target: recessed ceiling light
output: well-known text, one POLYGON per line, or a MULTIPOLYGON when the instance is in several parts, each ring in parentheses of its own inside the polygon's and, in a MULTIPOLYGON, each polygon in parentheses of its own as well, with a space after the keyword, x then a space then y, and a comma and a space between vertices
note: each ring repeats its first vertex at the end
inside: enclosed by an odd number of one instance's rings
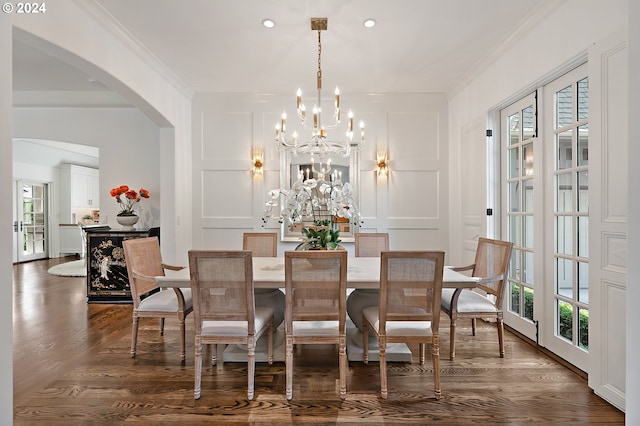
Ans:
POLYGON ((262 25, 267 28, 273 28, 275 25, 275 21, 274 21, 271 19, 267 18, 262 20, 262 25))
POLYGON ((371 28, 375 26, 376 24, 376 20, 371 18, 370 18, 363 20, 363 26, 366 28, 371 28))

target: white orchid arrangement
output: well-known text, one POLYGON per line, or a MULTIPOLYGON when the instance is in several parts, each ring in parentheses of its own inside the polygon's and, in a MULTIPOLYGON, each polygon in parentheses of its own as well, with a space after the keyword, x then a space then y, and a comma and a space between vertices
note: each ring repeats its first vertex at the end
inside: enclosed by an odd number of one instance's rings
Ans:
POLYGON ((336 182, 328 182, 322 179, 311 179, 303 180, 300 174, 299 179, 293 184, 291 189, 277 189, 269 191, 269 196, 263 216, 263 227, 273 217, 278 217, 280 224, 286 221, 289 226, 298 223, 302 224, 309 223, 313 225, 324 226, 333 224, 336 218, 346 218, 352 224, 360 224, 360 214, 354 199, 352 186, 348 183, 336 182), (282 200, 282 207, 278 215, 273 212, 282 200))

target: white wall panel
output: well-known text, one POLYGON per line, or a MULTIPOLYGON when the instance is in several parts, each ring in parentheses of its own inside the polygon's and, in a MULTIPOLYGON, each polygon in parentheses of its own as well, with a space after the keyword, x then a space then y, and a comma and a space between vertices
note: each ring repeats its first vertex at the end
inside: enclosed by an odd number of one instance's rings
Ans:
POLYGON ((389 232, 390 244, 390 249, 419 250, 445 250, 446 242, 442 237, 439 229, 435 228, 431 229, 394 229, 389 232), (398 241, 403 242, 399 245, 398 241))
MULTIPOLYGON (((421 246, 420 235, 434 242, 433 248, 446 249, 448 195, 447 190, 447 124, 446 99, 441 95, 357 95, 342 101, 354 109, 357 121, 364 120, 366 127, 366 145, 359 154, 360 196, 359 206, 364 220, 363 232, 391 232, 398 229, 391 246, 398 248, 416 248, 421 246), (378 176, 376 158, 378 146, 388 149, 390 172, 388 176, 378 176)), ((241 238, 241 233, 250 230, 279 230, 277 220, 270 221, 267 228, 263 228, 261 219, 268 190, 280 188, 279 174, 281 160, 275 144, 275 123, 279 121, 283 109, 296 100, 286 95, 215 94, 198 94, 194 101, 194 162, 194 193, 200 194, 194 202, 194 241, 203 246, 209 240, 241 238), (254 176, 251 170, 250 145, 263 145, 265 154, 263 176, 254 176), (228 229, 223 237, 216 229, 228 229)), ((296 130, 305 135, 291 109, 287 121, 288 132, 296 130)), ((288 245, 280 242, 279 250, 288 245)), ((353 243, 346 242, 347 250, 353 243)))
POLYGON ((223 112, 214 114, 213 113, 203 114, 202 121, 202 160, 221 159, 250 159, 250 154, 249 146, 251 146, 253 125, 252 120, 252 114, 249 112, 223 112))
POLYGON ((606 271, 618 273, 627 273, 627 240, 625 234, 618 234, 604 233, 602 245, 603 249, 603 259, 604 259, 602 267, 606 271))
POLYGON ((438 160, 440 157, 440 152, 442 142, 439 138, 440 122, 438 112, 403 112, 399 113, 393 112, 389 114, 388 125, 388 136, 390 149, 393 153, 393 158, 398 161, 427 160, 438 160))
POLYGON ((626 361, 626 347, 625 343, 626 325, 626 290, 616 283, 603 281, 602 285, 605 290, 605 299, 608 306, 616 307, 613 309, 608 309, 606 313, 606 329, 604 337, 604 347, 606 351, 606 355, 603 359, 605 364, 603 367, 603 381, 609 389, 619 395, 624 395, 626 386, 625 379, 625 369, 620 367, 625 365, 626 361))
POLYGON ((202 211, 202 218, 209 218, 224 217, 229 218, 248 218, 253 217, 252 200, 252 179, 251 172, 245 171, 216 171, 206 170, 202 172, 202 191, 201 195, 202 211))
POLYGON ((219 228, 204 228, 201 230, 202 234, 202 241, 200 249, 221 250, 242 250, 242 232, 253 232, 249 229, 219 228))
POLYGON ((626 44, 621 33, 594 45, 589 52, 589 107, 590 111, 589 138, 590 149, 589 168, 590 185, 589 192, 590 208, 589 227, 590 242, 589 253, 595 254, 589 258, 589 298, 590 302, 589 321, 589 352, 590 358, 589 385, 595 392, 617 407, 624 410, 627 401, 624 393, 626 373, 625 365, 626 337, 625 332, 627 289, 627 242, 628 196, 627 162, 620 159, 627 157, 628 147, 628 123, 626 111, 628 86, 626 44))
MULTIPOLYGON (((367 227, 366 219, 374 219, 378 217, 378 198, 377 193, 378 177, 376 171, 361 171, 360 180, 360 211, 362 216, 365 220, 364 226, 367 227)), ((384 178, 381 178, 381 183, 385 188, 380 189, 386 189, 384 178)))
POLYGON ((438 218, 440 214, 439 197, 439 172, 435 171, 394 171, 389 182, 389 204, 388 209, 390 218, 398 219, 399 218, 415 219, 430 218, 438 218))

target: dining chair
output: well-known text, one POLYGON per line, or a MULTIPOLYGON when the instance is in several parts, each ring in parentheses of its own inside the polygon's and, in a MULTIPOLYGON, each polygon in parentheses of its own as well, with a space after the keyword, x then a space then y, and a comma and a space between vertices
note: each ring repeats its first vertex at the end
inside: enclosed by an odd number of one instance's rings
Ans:
POLYGON ((355 233, 355 257, 379 257, 381 252, 389 250, 389 237, 388 233, 355 233))
MULTIPOLYGON (((277 244, 278 234, 275 232, 271 233, 265 232, 260 232, 256 233, 243 233, 243 250, 250 250, 253 257, 277 257, 277 244)), ((278 328, 284 320, 285 296, 283 292, 279 289, 257 289, 254 291, 256 298, 256 307, 263 306, 271 306, 274 310, 274 327, 278 328)))
POLYGON ((381 397, 386 400, 388 395, 387 382, 386 349, 388 343, 419 343, 419 364, 424 365, 426 344, 431 344, 435 399, 441 399, 439 361, 439 323, 441 304, 444 251, 386 251, 381 253, 379 306, 372 306, 363 309, 363 362, 368 364, 368 330, 372 332, 378 342, 380 371, 381 397))
POLYGON ((490 318, 496 320, 498 335, 500 357, 504 357, 504 334, 502 305, 503 295, 503 290, 508 278, 508 269, 513 243, 506 241, 485 238, 481 237, 478 241, 474 263, 467 266, 450 268, 455 271, 471 271, 471 276, 479 278, 476 289, 444 289, 442 299, 442 310, 450 317, 450 359, 453 360, 455 356, 455 341, 456 321, 460 318, 470 318, 472 322, 472 336, 476 334, 476 318, 490 318))
POLYGON ((339 360, 339 391, 341 399, 346 396, 346 373, 347 367, 346 344, 346 302, 347 258, 348 254, 346 250, 313 250, 309 251, 285 251, 285 294, 286 298, 285 315, 285 336, 286 396, 289 401, 292 397, 293 371, 293 347, 297 344, 338 344, 339 360))
POLYGON ((247 399, 252 400, 254 396, 255 352, 255 345, 261 335, 268 332, 268 362, 271 366, 273 359, 273 309, 268 307, 255 307, 252 259, 251 251, 240 250, 226 251, 208 250, 192 250, 188 252, 189 258, 190 280, 194 304, 195 334, 195 380, 194 397, 199 400, 201 393, 202 353, 202 345, 233 344, 247 345, 248 379, 247 399))
MULTIPOLYGON (((347 300, 347 314, 358 330, 362 331, 362 311, 364 307, 378 305, 379 291, 376 289, 356 289, 349 294, 347 300)), ((354 233, 355 243, 355 257, 380 257, 380 252, 389 250, 389 237, 388 233, 354 233)))
POLYGON ((243 250, 250 250, 254 257, 277 257, 277 233, 274 232, 270 233, 262 232, 264 233, 243 233, 243 250))
POLYGON ((185 361, 185 318, 193 309, 191 290, 175 288, 170 290, 160 289, 156 277, 165 275, 165 269, 172 270, 181 270, 185 267, 168 265, 162 262, 158 237, 148 237, 123 240, 123 247, 133 305, 133 315, 131 357, 135 357, 136 353, 139 319, 145 317, 160 318, 161 322, 160 332, 162 336, 164 332, 165 317, 176 317, 179 322, 181 341, 181 360, 185 361))

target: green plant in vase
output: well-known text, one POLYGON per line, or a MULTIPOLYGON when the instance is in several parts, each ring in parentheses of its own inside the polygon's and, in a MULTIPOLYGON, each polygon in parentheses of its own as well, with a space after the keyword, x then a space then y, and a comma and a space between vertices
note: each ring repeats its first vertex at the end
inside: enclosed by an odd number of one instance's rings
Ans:
POLYGON ((326 221, 318 221, 315 223, 316 227, 312 228, 302 228, 302 233, 304 241, 296 247, 296 250, 335 250, 339 248, 339 244, 341 241, 339 238, 339 229, 332 229, 328 220, 326 221))

